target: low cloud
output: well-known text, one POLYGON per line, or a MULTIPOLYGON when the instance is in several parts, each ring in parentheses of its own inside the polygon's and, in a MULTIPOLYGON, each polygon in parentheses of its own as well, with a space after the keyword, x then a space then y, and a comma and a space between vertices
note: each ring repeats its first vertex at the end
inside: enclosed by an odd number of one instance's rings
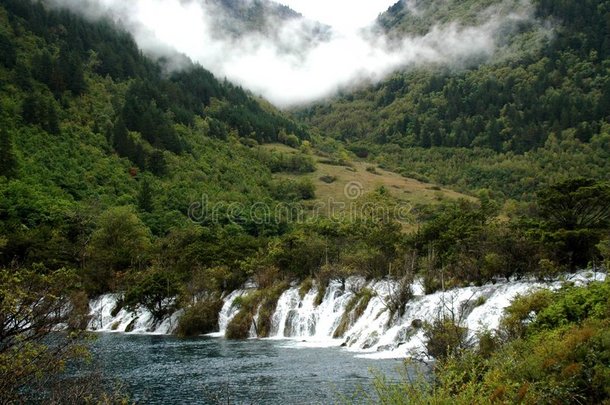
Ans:
POLYGON ((435 27, 424 36, 409 36, 391 40, 371 29, 334 29, 320 33, 320 25, 302 18, 293 18, 281 21, 271 19, 266 22, 274 28, 272 36, 268 31, 252 31, 243 35, 228 35, 222 29, 223 23, 229 21, 221 9, 208 0, 87 0, 49 0, 53 5, 72 8, 89 18, 109 17, 130 31, 143 51, 158 56, 172 55, 175 50, 188 56, 221 78, 225 77, 264 97, 280 107, 287 107, 310 102, 329 96, 337 91, 365 80, 374 82, 401 68, 429 63, 456 64, 472 57, 489 57, 496 51, 499 30, 531 18, 531 9, 525 4, 517 10, 506 13, 490 13, 484 24, 466 27, 453 23, 435 27))

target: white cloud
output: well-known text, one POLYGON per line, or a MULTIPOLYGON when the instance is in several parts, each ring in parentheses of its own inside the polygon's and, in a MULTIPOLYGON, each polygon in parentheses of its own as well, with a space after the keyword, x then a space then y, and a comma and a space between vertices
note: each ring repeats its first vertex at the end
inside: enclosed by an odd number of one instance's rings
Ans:
POLYGON ((333 34, 330 39, 313 44, 305 43, 310 23, 301 19, 284 22, 278 27, 279 35, 274 40, 257 33, 240 38, 219 38, 213 27, 219 17, 218 10, 202 0, 134 0, 127 2, 120 0, 89 0, 89 4, 78 0, 49 0, 64 6, 71 6, 90 16, 103 14, 121 22, 134 36, 144 51, 158 54, 172 48, 187 55, 220 77, 226 77, 263 96, 280 107, 315 101, 362 79, 378 80, 399 68, 411 65, 433 62, 451 63, 471 55, 492 54, 495 48, 494 34, 505 21, 529 18, 526 12, 488 18, 488 22, 480 26, 466 28, 453 25, 435 28, 425 36, 403 38, 398 45, 389 46, 385 37, 374 37, 359 28, 376 18, 393 1, 347 0, 286 0, 282 2, 311 18, 333 24, 333 34))
POLYGON ((343 32, 361 28, 370 24, 381 13, 385 11, 398 0, 279 0, 280 3, 284 4, 301 13, 307 18, 327 24, 343 32))

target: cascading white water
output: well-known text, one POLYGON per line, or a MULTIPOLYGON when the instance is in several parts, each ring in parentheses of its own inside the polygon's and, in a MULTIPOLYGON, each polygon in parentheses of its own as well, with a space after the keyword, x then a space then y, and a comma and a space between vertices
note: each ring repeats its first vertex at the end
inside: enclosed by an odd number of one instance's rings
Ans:
POLYGON ((112 313, 116 307, 120 297, 115 294, 107 294, 90 301, 90 314, 91 318, 88 325, 88 330, 92 331, 115 332, 131 332, 141 334, 169 334, 173 332, 183 311, 177 311, 170 316, 160 322, 156 322, 152 314, 144 308, 139 308, 134 311, 129 311, 123 308, 113 316, 112 313))
MULTIPOLYGON (((528 280, 502 282, 476 287, 466 287, 425 295, 420 284, 416 282, 412 287, 415 296, 406 304, 402 315, 395 314, 391 317, 387 302, 388 297, 397 286, 393 281, 386 280, 366 282, 361 278, 353 277, 344 282, 331 281, 319 306, 314 304, 319 291, 314 287, 301 298, 298 287, 291 287, 281 295, 271 319, 270 339, 291 339, 301 345, 328 346, 346 346, 348 350, 359 351, 361 356, 380 358, 406 357, 419 354, 423 351, 424 339, 420 323, 434 320, 443 311, 452 311, 468 329, 470 338, 474 338, 479 330, 497 328, 504 310, 518 294, 525 294, 536 288, 559 288, 563 283, 559 281, 544 283, 528 280), (333 339, 334 335, 349 302, 357 291, 364 287, 370 289, 374 294, 361 316, 351 322, 342 339, 333 339)), ((89 324, 89 330, 123 332, 129 329, 133 333, 169 334, 175 329, 181 310, 159 324, 154 324, 151 313, 142 309, 132 312, 122 309, 113 317, 111 313, 116 305, 118 296, 109 294, 92 301, 90 305, 92 318, 89 324)), ((219 315, 219 332, 209 336, 224 337, 228 324, 240 310, 234 300, 247 294, 252 288, 234 291, 227 295, 219 315)), ((605 274, 583 271, 567 278, 576 284, 584 284, 594 280, 605 280, 605 274)), ((256 337, 256 330, 253 324, 250 329, 250 337, 256 337)))
POLYGON ((218 322, 219 326, 219 332, 211 333, 207 336, 223 337, 225 336, 226 330, 228 325, 233 318, 239 311, 239 307, 233 304, 236 298, 241 297, 248 292, 245 290, 235 290, 227 295, 223 300, 223 305, 219 314, 219 318, 218 322))

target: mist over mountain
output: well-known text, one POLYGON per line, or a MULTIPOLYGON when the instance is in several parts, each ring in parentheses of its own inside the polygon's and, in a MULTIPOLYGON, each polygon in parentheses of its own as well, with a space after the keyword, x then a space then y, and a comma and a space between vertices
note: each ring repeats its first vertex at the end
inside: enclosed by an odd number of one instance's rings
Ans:
POLYGON ((432 63, 459 65, 472 58, 484 61, 497 51, 502 36, 523 22, 533 20, 532 9, 527 2, 503 1, 495 2, 479 11, 475 20, 456 20, 440 21, 417 33, 406 32, 392 35, 390 39, 386 33, 373 26, 356 28, 349 26, 330 27, 305 18, 286 7, 267 1, 220 1, 138 0, 127 4, 117 0, 89 0, 85 2, 70 0, 48 0, 52 5, 68 7, 91 18, 111 18, 133 34, 139 46, 147 53, 158 56, 173 55, 172 51, 180 52, 198 62, 218 76, 227 78, 283 107, 306 103, 332 95, 339 89, 347 89, 363 82, 377 82, 398 69, 432 63))
MULTIPOLYGON (((355 403, 609 403, 610 282, 599 282, 610 267, 610 0, 405 0, 392 6, 385 0, 288 0, 290 8, 263 0, 0 0, 0 403, 51 403, 200 402, 226 387, 227 403, 330 403, 352 398, 355 403), (363 356, 435 359, 424 380, 366 379, 364 362, 345 367, 353 349, 363 356), (97 350, 85 330, 128 333, 174 333, 189 340, 159 337, 140 339, 113 333, 105 335, 109 350, 97 350), (294 358, 283 339, 291 339, 308 353, 294 358), (282 107, 308 103, 283 112, 252 92, 258 92, 282 107), (346 395, 334 402, 334 381, 344 385, 346 395), (361 389, 368 381, 373 398, 361 389)), ((226 402, 215 395, 209 402, 226 402)))

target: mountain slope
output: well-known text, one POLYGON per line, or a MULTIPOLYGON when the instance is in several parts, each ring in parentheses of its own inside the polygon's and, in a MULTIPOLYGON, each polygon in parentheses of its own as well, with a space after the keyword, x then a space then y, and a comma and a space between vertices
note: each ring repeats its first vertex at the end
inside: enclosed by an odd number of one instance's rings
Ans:
MULTIPOLYGON (((282 141, 297 145, 309 136, 305 129, 268 105, 260 103, 239 87, 218 80, 202 67, 193 65, 182 71, 170 74, 164 73, 164 66, 142 55, 131 37, 105 21, 89 22, 69 12, 48 10, 39 3, 4 0, 0 3, 0 139, 2 144, 0 172, 0 263, 26 265, 41 263, 50 268, 83 266, 88 259, 88 239, 102 213, 116 206, 132 206, 134 213, 156 237, 167 235, 174 228, 188 228, 194 225, 189 218, 189 206, 206 198, 211 202, 242 202, 267 200, 274 205, 274 183, 268 165, 250 148, 258 142, 282 141)), ((265 227, 243 220, 234 231, 243 254, 258 244, 253 241, 265 227)), ((223 239, 221 226, 211 230, 210 238, 223 239)), ((232 263, 237 259, 228 254, 222 261, 232 263)))
MULTIPOLYGON (((133 305, 167 294, 191 294, 188 285, 195 283, 193 294, 216 294, 240 285, 249 277, 281 272, 277 279, 302 278, 318 270, 324 260, 320 243, 329 244, 326 260, 351 257, 340 252, 345 244, 370 252, 385 251, 384 255, 362 255, 359 260, 374 263, 366 271, 383 271, 394 258, 401 229, 394 223, 376 222, 369 218, 344 225, 344 234, 330 232, 328 219, 312 215, 305 201, 315 198, 315 186, 305 178, 286 179, 291 174, 315 171, 312 142, 323 143, 320 137, 311 140, 307 129, 263 101, 255 99, 244 90, 225 81, 221 82, 202 67, 191 64, 179 72, 167 73, 165 60, 155 61, 141 54, 131 37, 107 21, 88 21, 71 13, 28 1, 0 0, 0 267, 31 269, 43 273, 63 268, 77 269, 86 291, 91 294, 107 291, 131 292, 133 305), (289 153, 268 151, 258 143, 284 142, 295 149, 289 153), (369 224, 378 231, 362 232, 369 224)), ((389 205, 397 201, 368 189, 365 195, 389 205)), ((331 146, 336 153, 346 153, 339 145, 331 146)))
MULTIPOLYGON (((607 156, 606 141, 610 107, 610 44, 608 40, 610 5, 607 1, 565 2, 533 1, 538 24, 527 24, 507 37, 495 58, 483 65, 466 69, 430 67, 395 74, 384 82, 338 98, 299 110, 296 115, 328 134, 349 143, 356 153, 373 153, 384 165, 410 173, 415 169, 399 151, 415 147, 425 149, 419 154, 427 154, 430 148, 440 147, 447 148, 489 149, 505 162, 514 154, 526 156, 524 152, 548 149, 555 143, 577 142, 579 149, 593 148, 591 159, 602 163, 607 156), (553 24, 552 36, 547 37, 540 24, 553 24)), ((467 24, 472 18, 471 12, 508 3, 500 1, 460 2, 399 2, 378 19, 388 32, 427 32, 435 25, 455 21, 467 24), (478 7, 467 8, 472 3, 478 7)), ((453 181, 443 177, 433 167, 417 168, 420 173, 445 184, 468 183, 468 178, 453 181)), ((515 179, 500 180, 500 190, 514 197, 531 190, 514 184, 515 179)), ((597 162, 591 167, 584 167, 582 171, 607 178, 607 167, 597 168, 597 162)), ((475 180, 470 188, 495 188, 496 182, 475 180)), ((552 169, 548 177, 566 175, 562 168, 552 169)), ((534 170, 526 176, 539 177, 540 170, 534 170)), ((569 167, 576 165, 577 160, 564 164, 569 167)), ((455 149, 456 154, 474 154, 455 149)), ((475 158, 487 153, 474 152, 475 158)), ((537 178, 537 184, 549 181, 537 178)))

